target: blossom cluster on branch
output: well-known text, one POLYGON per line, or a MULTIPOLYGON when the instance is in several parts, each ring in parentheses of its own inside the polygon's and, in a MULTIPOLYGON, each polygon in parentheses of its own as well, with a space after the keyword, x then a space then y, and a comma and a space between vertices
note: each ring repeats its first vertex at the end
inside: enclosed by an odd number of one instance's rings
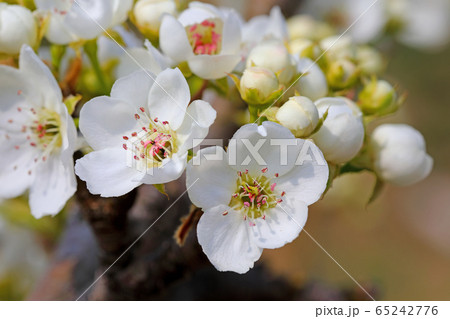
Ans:
MULTIPOLYGON (((247 272, 260 257, 263 250, 278 248, 292 241, 299 235, 307 220, 308 206, 323 198, 335 178, 347 172, 372 171, 377 180, 372 201, 383 183, 409 185, 424 179, 432 170, 433 160, 427 153, 423 135, 406 124, 378 124, 379 119, 395 113, 405 100, 393 84, 383 78, 385 59, 374 43, 368 44, 352 32, 338 33, 332 25, 305 15, 296 16, 286 21, 279 8, 274 6, 269 15, 258 16, 246 21, 234 10, 203 3, 171 0, 34 0, 10 4, 0 3, 0 54, 4 65, 0 65, 0 161, 0 198, 14 198, 28 191, 31 212, 36 218, 58 214, 76 191, 76 175, 84 181, 92 194, 108 197, 122 196, 143 184, 153 185, 164 194, 164 184, 179 179, 186 171, 186 188, 192 203, 204 211, 197 227, 198 241, 211 262, 220 271, 247 272), (232 101, 239 128, 226 146, 208 145, 206 138, 218 115, 212 102, 201 99, 207 89, 232 101), (74 163, 75 151, 84 155, 74 163)), ((404 21, 395 32, 407 32, 408 24, 404 21)))

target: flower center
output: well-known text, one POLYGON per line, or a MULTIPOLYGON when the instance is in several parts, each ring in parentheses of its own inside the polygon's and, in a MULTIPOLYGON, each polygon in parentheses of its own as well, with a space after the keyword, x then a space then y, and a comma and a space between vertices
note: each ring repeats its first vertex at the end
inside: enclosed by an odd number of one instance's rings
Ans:
POLYGON ((175 153, 177 152, 176 131, 172 130, 168 121, 161 121, 157 118, 152 119, 146 113, 144 108, 140 108, 141 115, 135 113, 135 118, 142 126, 142 130, 140 133, 134 132, 131 133, 131 137, 124 136, 123 139, 130 142, 122 145, 126 151, 131 150, 133 158, 139 168, 149 168, 160 167, 164 159, 169 158, 175 153))
MULTIPOLYGON (((247 170, 243 172, 238 172, 237 186, 236 191, 232 196, 229 206, 242 214, 245 220, 249 219, 249 224, 252 226, 256 225, 251 221, 258 218, 265 219, 267 212, 282 202, 281 198, 276 196, 279 194, 276 191, 276 183, 272 182, 271 177, 265 176, 268 170, 266 167, 259 176, 255 178, 250 175, 247 170)), ((281 197, 286 194, 282 191, 281 197)), ((223 212, 224 216, 229 212, 223 212)), ((275 177, 279 176, 275 173, 275 177)))
POLYGON ((189 41, 192 47, 195 54, 200 55, 206 54, 209 55, 214 55, 219 53, 221 49, 221 43, 223 24, 221 20, 217 19, 207 19, 200 23, 196 24, 186 27, 186 31, 188 36, 189 41))
POLYGON ((51 150, 58 149, 62 146, 62 137, 60 132, 60 128, 61 124, 60 117, 58 113, 52 110, 45 108, 40 108, 37 114, 37 119, 33 121, 33 123, 30 127, 31 132, 32 132, 38 145, 43 149, 50 148, 51 150))
MULTIPOLYGON (((44 162, 49 154, 58 150, 62 145, 61 122, 60 115, 55 111, 45 107, 38 108, 18 107, 17 110, 20 115, 18 116, 25 118, 25 124, 18 124, 23 123, 22 120, 9 119, 8 122, 11 126, 10 132, 16 132, 20 130, 21 133, 26 135, 27 142, 26 146, 40 149, 43 153, 41 158, 44 162)), ((25 145, 15 145, 15 149, 18 150, 25 145)), ((5 135, 9 140, 9 134, 5 135)), ((17 94, 22 94, 20 90, 17 94)), ((36 162, 40 159, 36 158, 36 162)))

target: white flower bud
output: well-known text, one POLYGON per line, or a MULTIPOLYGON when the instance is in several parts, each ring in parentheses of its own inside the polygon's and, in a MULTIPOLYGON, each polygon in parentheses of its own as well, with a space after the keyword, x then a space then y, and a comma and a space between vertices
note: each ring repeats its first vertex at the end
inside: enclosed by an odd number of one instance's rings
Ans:
POLYGON ((355 64, 350 61, 345 59, 341 59, 333 62, 329 67, 326 74, 327 81, 331 88, 338 90, 346 89, 351 87, 355 84, 358 79, 359 75, 359 71, 355 64))
POLYGON ((424 139, 420 132, 410 126, 402 124, 385 124, 376 128, 372 135, 370 144, 372 153, 374 160, 374 168, 379 177, 383 180, 397 185, 404 186, 416 183, 427 177, 431 171, 433 166, 433 160, 426 152, 426 147, 424 139))
POLYGON ((0 53, 9 54, 18 54, 23 44, 27 44, 31 46, 35 45, 37 41, 37 24, 31 11, 19 5, 8 5, 4 3, 0 3, 0 53))
POLYGON ((357 64, 363 74, 370 75, 375 75, 381 73, 385 67, 385 63, 381 54, 375 49, 369 46, 363 46, 357 48, 356 54, 356 58, 357 64))
POLYGON ((139 0, 135 5, 133 11, 134 16, 136 25, 143 34, 151 39, 157 39, 159 35, 159 31, 161 24, 162 16, 167 13, 172 15, 176 15, 176 4, 174 0, 139 0))
POLYGON ((295 88, 302 96, 306 96, 312 100, 316 100, 323 97, 327 96, 328 92, 328 86, 326 78, 323 72, 320 68, 315 62, 307 58, 303 58, 298 60, 297 66, 297 70, 300 76, 298 80, 295 84, 295 88))
POLYGON ((260 102, 257 104, 264 104, 270 97, 275 91, 279 90, 279 82, 275 73, 270 70, 265 68, 256 67, 252 67, 245 70, 243 75, 240 81, 240 89, 243 100, 255 99, 260 102), (256 92, 257 96, 253 96, 252 92, 256 92))
POLYGON ((324 98, 315 102, 321 117, 328 111, 328 114, 320 130, 312 137, 317 146, 321 149, 327 161, 337 164, 345 163, 354 158, 358 153, 363 145, 364 137, 364 128, 361 112, 354 102, 346 98, 339 97, 337 98, 324 98))
POLYGON ((302 96, 296 96, 291 98, 280 108, 276 114, 276 118, 279 123, 290 130, 297 137, 307 137, 313 132, 317 125, 319 120, 319 115, 316 105, 309 99, 302 96))
POLYGON ((386 114, 391 113, 396 110, 397 102, 397 95, 394 88, 387 82, 383 80, 375 80, 368 83, 359 94, 359 98, 358 103, 361 110, 366 114, 370 115, 377 114, 382 115, 386 114))
POLYGON ((354 57, 355 53, 355 47, 352 40, 351 36, 339 36, 335 36, 327 37, 320 42, 320 46, 325 53, 328 59, 332 61, 342 59, 350 59, 354 57))
POLYGON ((248 57, 246 66, 248 68, 254 66, 268 68, 278 75, 279 81, 283 84, 289 83, 293 78, 295 70, 294 63, 287 49, 281 41, 275 40, 270 40, 263 42, 254 48, 253 48, 248 57))
POLYGON ((287 20, 287 25, 290 39, 303 39, 320 40, 326 37, 331 36, 334 32, 333 28, 327 24, 319 21, 315 19, 308 15, 297 15, 287 20))

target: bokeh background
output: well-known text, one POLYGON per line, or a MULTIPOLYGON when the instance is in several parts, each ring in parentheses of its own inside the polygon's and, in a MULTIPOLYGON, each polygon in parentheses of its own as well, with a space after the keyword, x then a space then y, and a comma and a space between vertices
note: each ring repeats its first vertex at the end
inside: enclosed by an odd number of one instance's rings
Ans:
MULTIPOLYGON (((425 136, 429 154, 436 160, 433 172, 426 180, 414 186, 403 188, 388 185, 374 203, 366 207, 374 182, 374 177, 368 174, 348 175, 338 179, 324 200, 312 206, 305 229, 360 283, 372 289, 379 300, 450 300, 450 71, 450 47, 438 52, 423 52, 397 44, 389 48, 387 78, 408 94, 407 102, 398 114, 388 119, 391 122, 404 122, 418 129, 425 136)), ((55 218, 46 218, 36 221, 30 216, 25 200, 19 199, 0 202, 0 300, 15 300, 26 299, 49 267, 67 217, 64 212, 55 218)), ((300 287, 310 282, 319 282, 331 287, 355 288, 355 283, 303 232, 294 242, 276 250, 265 250, 261 262, 266 264, 274 273, 287 279, 296 286, 300 287)), ((267 0, 247 1, 210 1, 234 7, 242 12, 247 18, 257 14, 266 14, 277 1, 267 0)), ((302 1, 280 1, 282 5, 290 10, 302 1)))

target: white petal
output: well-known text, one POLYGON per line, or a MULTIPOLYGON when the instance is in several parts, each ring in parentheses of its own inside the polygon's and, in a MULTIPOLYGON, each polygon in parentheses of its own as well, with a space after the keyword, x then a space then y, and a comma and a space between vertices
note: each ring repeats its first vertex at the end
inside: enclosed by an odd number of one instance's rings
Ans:
POLYGON ((255 226, 250 227, 255 243, 261 248, 268 248, 273 249, 281 247, 297 238, 300 232, 303 228, 306 222, 308 214, 308 209, 306 204, 297 199, 293 198, 294 199, 287 199, 276 207, 267 212, 265 219, 259 218, 254 220, 255 226))
POLYGON ((139 110, 120 100, 104 96, 92 99, 84 105, 80 113, 80 129, 89 144, 94 150, 98 150, 111 147, 119 147, 123 142, 123 136, 129 136, 131 132, 140 130, 139 122, 135 120, 135 115, 139 110))
POLYGON ((87 187, 92 194, 100 195, 103 197, 116 197, 124 195, 142 184, 140 181, 142 177, 143 173, 139 172, 133 168, 127 166, 127 159, 126 161, 127 151, 120 149, 111 149, 91 152, 77 161, 75 167, 76 174, 83 180, 87 182, 87 187))
POLYGON ((241 56, 237 55, 197 55, 189 58, 188 63, 191 70, 194 74, 204 79, 219 79, 227 76, 227 73, 231 73, 241 60, 241 56))
POLYGON ((45 64, 40 59, 29 46, 25 45, 22 47, 19 60, 20 70, 36 88, 40 92, 40 96, 34 96, 33 98, 39 106, 45 106, 51 108, 58 104, 62 101, 62 94, 59 86, 51 72, 45 64))
POLYGON ((67 14, 65 19, 65 23, 70 31, 72 32, 82 39, 91 39, 98 36, 112 25, 113 19, 113 2, 109 0, 77 0, 73 5, 67 14))
POLYGON ((0 146, 0 198, 13 198, 18 196, 25 192, 26 189, 30 187, 35 177, 34 160, 38 156, 35 148, 27 145, 26 137, 22 135, 17 136, 11 135, 7 140, 1 132, 0 146), (17 145, 19 149, 14 148, 17 145))
POLYGON ((255 261, 259 259, 263 250, 256 246, 249 232, 247 224, 243 219, 241 215, 233 211, 227 205, 220 205, 205 211, 200 220, 197 227, 197 232, 198 240, 204 252, 212 264, 220 271, 233 271, 241 274, 245 273, 253 267, 255 261), (228 211, 227 215, 223 215, 224 211, 228 211))
POLYGON ((147 169, 146 173, 142 178, 141 182, 145 184, 162 184, 170 182, 176 180, 181 176, 184 171, 187 164, 187 153, 181 155, 177 154, 173 154, 173 156, 164 160, 161 167, 155 168, 151 168, 147 169))
POLYGON ((37 218, 40 218, 47 215, 55 215, 61 211, 68 200, 72 197, 76 190, 76 181, 73 168, 73 159, 65 165, 63 163, 58 157, 50 157, 46 162, 42 163, 36 171, 36 177, 33 184, 30 189, 29 203, 30 205, 32 215, 37 218))
POLYGON ((181 23, 177 19, 170 15, 165 15, 162 20, 160 31, 160 45, 163 52, 176 62, 179 63, 186 61, 193 55, 193 50, 190 44, 187 36, 186 31, 181 23))
POLYGON ((45 37, 52 43, 62 45, 68 44, 76 41, 80 39, 70 30, 65 22, 65 16, 58 14, 52 14, 50 16, 45 37))
POLYGON ((182 25, 183 27, 192 26, 190 25, 198 24, 206 20, 216 18, 221 14, 212 6, 203 6, 203 4, 199 6, 192 6, 181 13, 179 17, 178 16, 178 20, 182 25))
POLYGON ((310 149, 307 153, 300 153, 311 157, 309 161, 305 156, 303 163, 297 163, 292 170, 276 179, 277 187, 278 190, 286 192, 286 198, 294 198, 310 205, 320 199, 326 187, 329 173, 328 166, 320 150, 316 145, 309 141, 305 141, 303 147, 310 149))
POLYGON ((156 79, 156 75, 145 70, 139 70, 125 77, 118 79, 114 84, 111 91, 111 98, 119 99, 136 108, 137 109, 141 107, 147 107, 148 103, 148 93, 150 89, 154 83, 154 79, 156 79))
POLYGON ((33 97, 37 92, 28 82, 24 76, 23 73, 16 69, 11 67, 0 65, 0 106, 1 122, 6 122, 10 119, 6 118, 5 112, 12 111, 11 114, 17 115, 17 108, 24 105, 28 105, 33 101, 27 97, 33 97), (21 91, 21 94, 17 93, 21 91))
POLYGON ((237 176, 235 171, 229 167, 227 155, 222 147, 215 146, 201 149, 194 158, 188 163, 186 174, 186 184, 188 188, 188 194, 193 204, 204 209, 209 209, 215 206, 229 203, 237 187, 237 176))
POLYGON ((239 171, 245 171, 247 168, 252 176, 259 176, 263 168, 268 168, 268 172, 272 177, 276 172, 281 176, 291 170, 297 159, 300 149, 300 145, 298 141, 287 128, 273 122, 266 121, 260 127, 256 124, 249 124, 242 127, 238 130, 232 138, 233 142, 236 141, 236 163, 231 166, 239 171), (278 146, 283 143, 285 147, 278 146), (287 152, 282 150, 287 148, 287 152))
POLYGON ((240 49, 242 36, 241 33, 241 27, 239 19, 236 13, 232 11, 228 13, 224 22, 224 25, 222 37, 222 47, 221 54, 224 55, 230 54, 232 55, 238 53, 240 49))
POLYGON ((148 104, 149 102, 149 112, 153 119, 157 118, 162 121, 168 121, 172 130, 177 130, 181 125, 185 116, 186 109, 190 101, 190 90, 186 80, 179 69, 166 69, 157 76, 156 80, 149 93, 148 104))
POLYGON ((114 0, 113 3, 113 18, 111 24, 113 26, 115 26, 124 22, 127 20, 129 11, 130 11, 133 5, 134 0, 114 0))
POLYGON ((288 40, 288 31, 286 21, 283 15, 279 6, 278 6, 271 8, 269 24, 267 27, 267 32, 266 30, 267 35, 272 35, 274 38, 282 40, 288 40))
POLYGON ((179 152, 182 153, 186 152, 190 149, 198 146, 207 135, 209 131, 209 127, 214 123, 217 113, 209 103, 201 100, 197 100, 189 105, 182 125, 177 131, 177 137, 182 143, 179 152))

